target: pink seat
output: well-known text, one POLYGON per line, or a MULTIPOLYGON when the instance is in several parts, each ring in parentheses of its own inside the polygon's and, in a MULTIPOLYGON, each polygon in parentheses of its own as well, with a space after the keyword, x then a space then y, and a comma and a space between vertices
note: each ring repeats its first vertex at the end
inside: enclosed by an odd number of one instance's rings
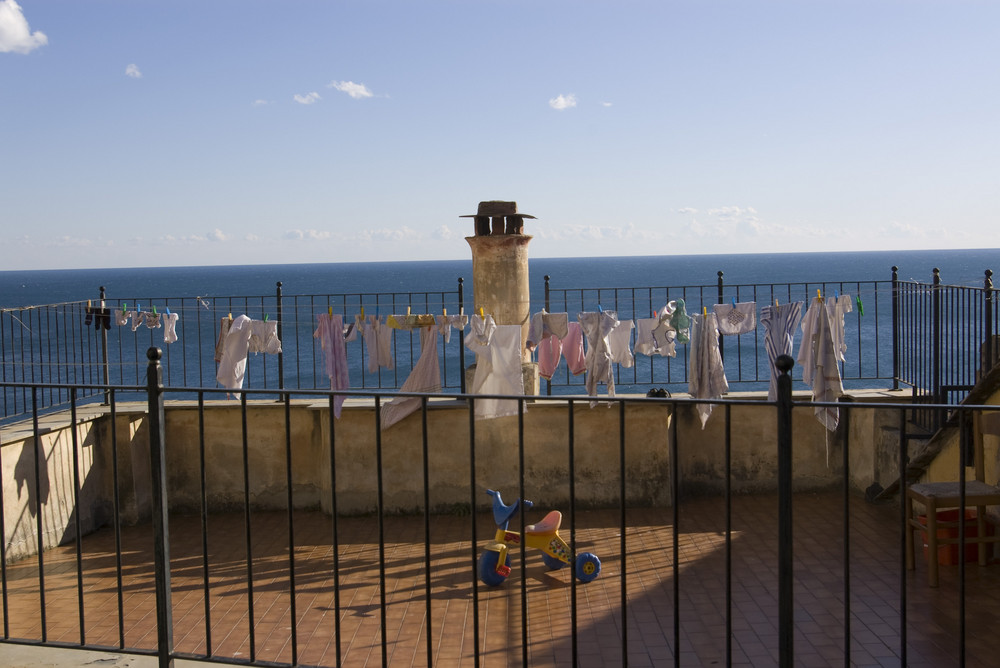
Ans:
POLYGON ((557 510, 552 510, 539 522, 525 527, 525 534, 540 534, 555 533, 559 528, 561 524, 561 512, 557 510))

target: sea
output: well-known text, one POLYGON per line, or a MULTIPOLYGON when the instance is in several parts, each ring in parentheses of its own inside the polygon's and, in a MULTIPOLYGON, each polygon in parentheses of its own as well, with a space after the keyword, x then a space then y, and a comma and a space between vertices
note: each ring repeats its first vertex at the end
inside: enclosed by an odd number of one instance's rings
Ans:
MULTIPOLYGON (((362 306, 376 304, 383 317, 423 298, 427 313, 458 312, 458 284, 462 281, 466 313, 473 311, 472 259, 464 260, 83 269, 0 271, 0 346, 3 350, 2 382, 100 382, 100 340, 85 322, 83 304, 100 300, 102 287, 109 307, 174 308, 180 315, 179 342, 164 346, 163 331, 112 326, 105 345, 109 354, 112 384, 140 386, 145 382, 146 351, 151 347, 163 348, 166 385, 181 388, 217 388, 213 356, 220 317, 243 311, 253 318, 276 317, 276 291, 281 284, 283 365, 265 354, 248 361, 248 389, 271 389, 278 380, 291 389, 330 389, 323 371, 323 354, 312 335, 317 315, 332 307, 350 319, 362 306), (53 319, 28 306, 61 305, 63 316, 53 319), (61 345, 51 343, 54 336, 67 341, 61 345)), ((937 268, 942 284, 982 288, 988 270, 1000 267, 1000 249, 835 252, 564 258, 534 258, 529 261, 531 313, 545 307, 546 279, 555 299, 550 312, 614 308, 622 319, 648 317, 668 300, 683 296, 696 311, 717 302, 720 277, 733 301, 801 300, 818 290, 851 292, 858 305, 847 323, 848 357, 843 369, 846 387, 871 387, 874 379, 892 378, 890 284, 895 266, 899 281, 931 284, 937 268)), ((420 353, 419 339, 411 333, 394 337, 395 369, 369 372, 362 343, 348 345, 351 389, 400 389, 420 353)), ((636 356, 635 367, 618 370, 619 393, 644 393, 655 385, 685 391, 687 352, 679 345, 677 358, 636 356)), ((731 389, 766 390, 769 373, 759 327, 754 335, 726 338, 724 353, 731 389)), ((455 338, 440 347, 444 391, 457 391, 473 358, 455 338)), ((546 392, 582 393, 583 376, 570 376, 564 365, 546 392)), ((24 409, 23 395, 18 406, 7 408, 7 415, 24 409)))
MULTIPOLYGON (((472 295, 472 260, 460 260, 351 263, 244 265, 0 271, 0 309, 98 299, 102 285, 112 303, 121 298, 146 295, 151 298, 180 297, 274 295, 278 281, 285 295, 311 295, 454 290, 460 277, 466 279, 466 294, 472 295)), ((983 287, 986 269, 1000 268, 1000 249, 885 251, 564 258, 533 258, 529 260, 532 307, 543 304, 545 276, 550 276, 550 285, 562 289, 716 285, 720 271, 726 284, 739 285, 799 282, 862 282, 891 280, 894 265, 900 280, 931 283, 936 267, 944 284, 983 287)))

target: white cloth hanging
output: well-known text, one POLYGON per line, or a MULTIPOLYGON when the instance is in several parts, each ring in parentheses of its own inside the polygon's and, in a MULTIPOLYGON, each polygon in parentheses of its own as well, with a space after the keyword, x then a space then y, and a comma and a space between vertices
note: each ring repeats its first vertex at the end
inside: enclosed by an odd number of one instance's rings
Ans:
POLYGON ((281 352, 281 343, 277 334, 277 321, 265 320, 251 320, 250 327, 249 352, 256 353, 277 354, 281 352))
POLYGON ((231 322, 222 341, 222 353, 216 378, 220 385, 230 390, 237 390, 243 387, 250 336, 250 318, 245 315, 240 315, 231 322))
MULTIPOLYGON (((615 391, 609 335, 619 322, 615 313, 610 311, 599 312, 581 312, 577 314, 577 319, 583 330, 587 343, 585 357, 587 374, 585 380, 585 387, 588 395, 592 397, 597 396, 597 386, 601 383, 606 384, 608 396, 615 396, 615 391)), ((597 405, 598 401, 591 401, 591 408, 597 405)))
POLYGON ((794 341, 794 333, 799 324, 803 302, 792 302, 779 305, 762 307, 760 321, 765 330, 764 343, 770 369, 768 400, 774 402, 777 397, 777 381, 778 371, 776 365, 776 358, 782 355, 792 356, 794 341))
POLYGON ((668 326, 663 332, 663 342, 659 341, 654 337, 653 330, 659 325, 660 319, 656 318, 641 318, 636 323, 636 343, 634 349, 635 354, 642 354, 648 356, 676 356, 676 332, 668 326))
POLYGON ((391 352, 392 330, 386 325, 382 319, 376 316, 369 315, 363 322, 362 337, 368 352, 368 372, 373 373, 377 372, 379 368, 394 369, 394 359, 391 352))
POLYGON ((435 319, 439 334, 442 335, 444 343, 450 343, 452 329, 464 330, 468 323, 468 316, 464 314, 454 315, 442 315, 435 316, 435 319))
MULTIPOLYGON (((841 377, 835 339, 830 320, 830 311, 819 297, 813 299, 802 323, 802 339, 798 356, 798 361, 803 370, 803 381, 811 387, 813 402, 835 402, 844 394, 841 377)), ((830 431, 835 431, 839 421, 839 409, 834 406, 828 407, 816 406, 815 411, 816 418, 830 431)))
MULTIPOLYGON (((437 340, 440 331, 437 326, 420 328, 421 355, 400 389, 401 392, 429 393, 438 393, 441 389, 441 381, 437 340)), ((421 397, 401 397, 397 396, 382 406, 380 411, 381 425, 383 429, 390 427, 421 407, 421 397)))
POLYGON ((168 344, 177 341, 176 326, 179 317, 177 313, 164 313, 162 317, 164 330, 164 342, 168 344))
POLYGON ((833 338, 835 352, 839 361, 844 362, 847 349, 845 334, 845 314, 853 311, 853 301, 851 297, 847 295, 840 295, 832 299, 826 299, 825 302, 830 316, 831 330, 833 338))
POLYGON ((634 356, 631 350, 631 333, 634 328, 634 322, 631 320, 619 321, 609 334, 608 338, 611 357, 611 361, 625 368, 630 368, 634 366, 634 356))
MULTIPOLYGON (((519 325, 497 325, 490 314, 482 318, 475 314, 471 319, 470 333, 465 340, 466 347, 477 355, 476 368, 470 390, 470 394, 487 394, 520 396, 524 394, 521 360, 521 329, 519 325)), ((518 414, 518 402, 514 400, 490 399, 475 399, 475 413, 477 418, 493 418, 518 414)))
POLYGON ((716 315, 719 333, 723 335, 739 335, 753 331, 756 327, 756 302, 740 302, 729 304, 717 304, 713 306, 713 310, 716 315))
MULTIPOLYGON (((719 336, 716 317, 713 312, 706 315, 691 315, 691 336, 689 392, 694 399, 719 399, 729 388, 718 343, 719 336)), ((703 429, 713 409, 713 404, 695 404, 703 429)))

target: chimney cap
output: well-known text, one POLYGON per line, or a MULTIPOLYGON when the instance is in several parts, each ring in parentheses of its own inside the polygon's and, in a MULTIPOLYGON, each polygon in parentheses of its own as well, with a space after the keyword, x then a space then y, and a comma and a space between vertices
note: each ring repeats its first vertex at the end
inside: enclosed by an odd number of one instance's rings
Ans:
POLYGON ((492 201, 481 201, 478 206, 478 210, 477 214, 469 214, 458 217, 500 217, 515 216, 523 218, 536 219, 536 217, 532 215, 517 212, 517 203, 513 201, 509 201, 491 200, 492 201))

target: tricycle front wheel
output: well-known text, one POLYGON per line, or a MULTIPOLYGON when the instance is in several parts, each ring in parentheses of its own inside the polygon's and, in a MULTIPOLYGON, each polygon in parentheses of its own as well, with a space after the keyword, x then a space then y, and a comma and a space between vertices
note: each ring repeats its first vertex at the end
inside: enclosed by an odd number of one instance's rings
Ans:
POLYGON ((509 553, 507 554, 503 568, 502 566, 503 573, 497 572, 497 568, 499 560, 499 552, 492 550, 485 550, 482 554, 479 560, 479 575, 482 582, 489 586, 497 586, 503 583, 506 579, 510 572, 510 565, 511 561, 509 553))
POLYGON ((575 575, 580 582, 589 582, 597 578, 601 570, 601 563, 598 557, 592 553, 586 552, 578 555, 576 559, 575 570, 575 575))

